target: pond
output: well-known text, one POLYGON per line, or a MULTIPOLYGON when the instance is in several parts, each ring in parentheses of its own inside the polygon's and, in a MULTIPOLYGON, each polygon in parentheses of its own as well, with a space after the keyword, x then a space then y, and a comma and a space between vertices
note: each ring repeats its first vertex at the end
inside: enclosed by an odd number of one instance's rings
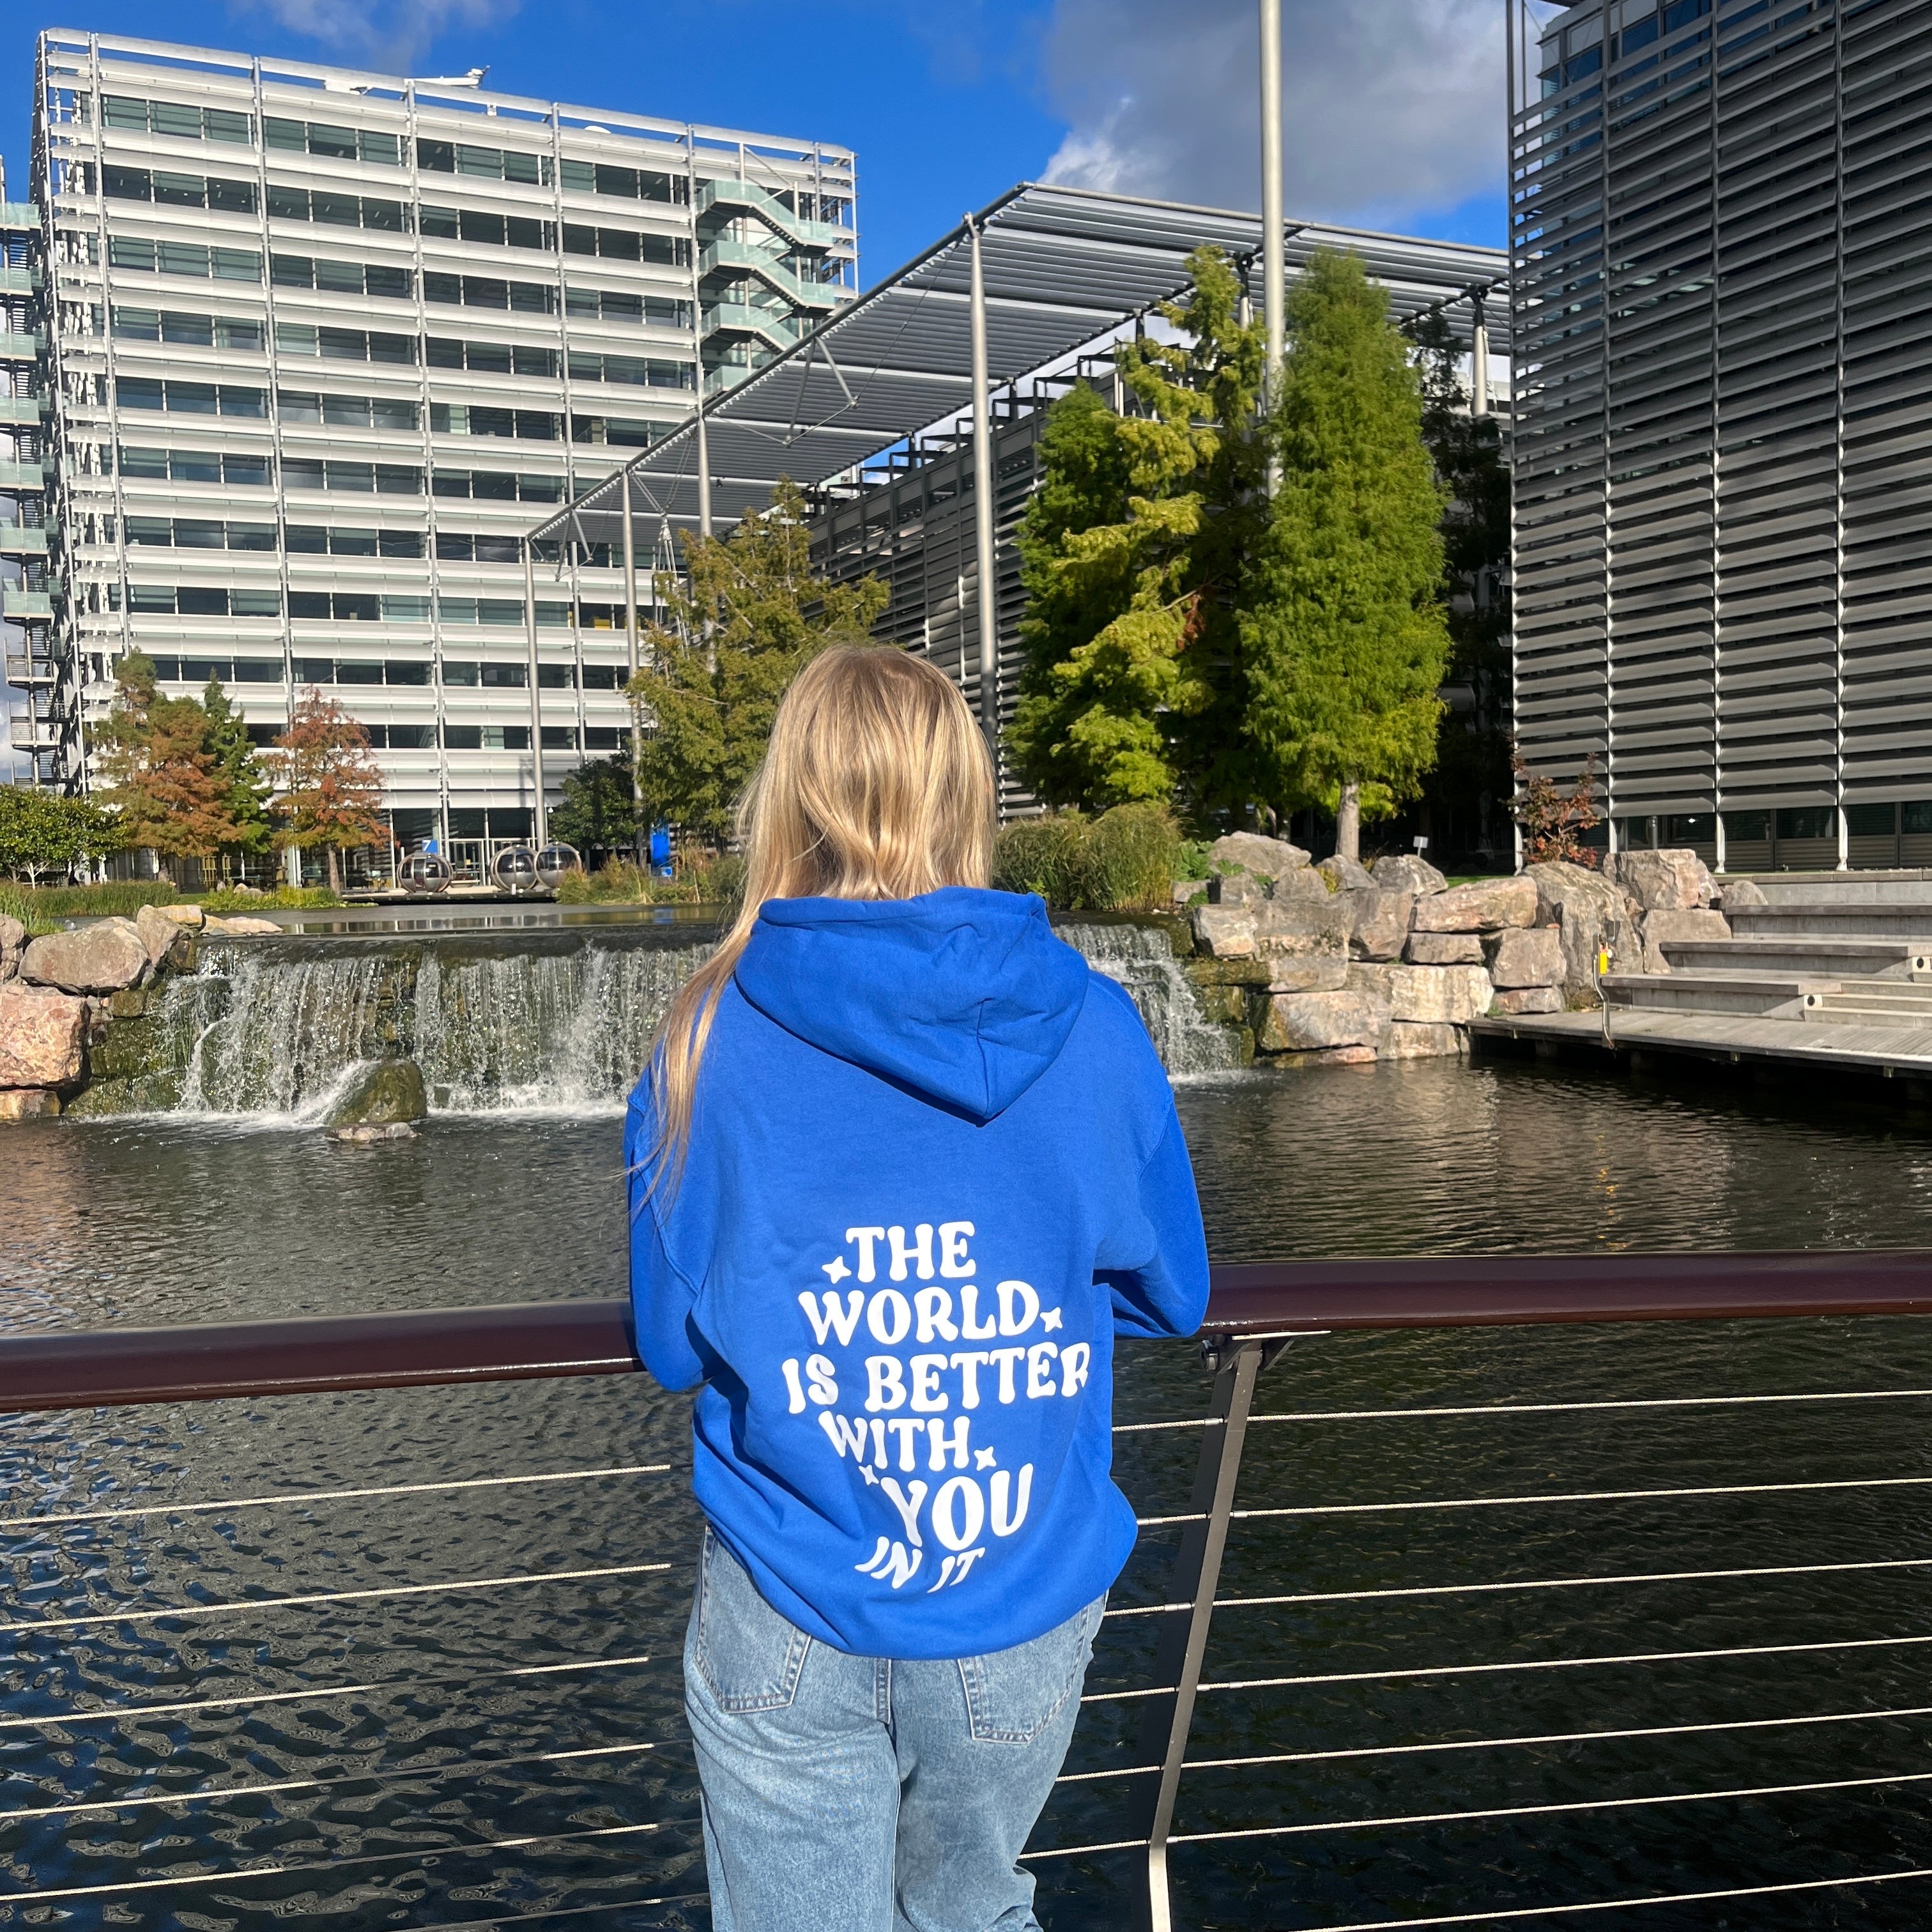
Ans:
MULTIPOLYGON (((1190 1775, 1176 1826, 1182 1834, 1292 1822, 1294 1833, 1177 1847, 1177 1918, 1188 1926, 1357 1927, 1932 1866, 1924 1753, 1932 1329, 1854 1322, 1332 1337, 1298 1344, 1263 1384, 1242 1504, 1307 1512, 1238 1522, 1222 1594, 1275 1599, 1216 1618, 1208 1677, 1294 1681, 1204 1698, 1192 1757, 1276 1761, 1190 1775), (1646 1806, 1642 1798, 1828 1784, 1840 1788, 1646 1806), (1729 1400, 1855 1390, 1922 1392, 1828 1404, 1729 1400), (1523 1500, 1479 1508, 1407 1508, 1474 1497, 1523 1500)), ((639 1377, 12 1418, 0 1426, 0 1536, 11 1588, 0 1689, 4 1888, 52 1888, 66 1922, 216 1929, 326 1916, 330 1926, 709 1924, 678 1684, 696 1522, 685 1490, 686 1405, 639 1377)), ((1932 1245, 1932 1141, 1875 1122, 1782 1115, 1694 1087, 1632 1087, 1528 1066, 1422 1063, 1184 1081, 1178 1095, 1218 1257, 1932 1245)), ((182 1117, 9 1130, 0 1325, 12 1331, 611 1294, 622 1287, 617 1115, 610 1110, 433 1118, 417 1142, 349 1148, 305 1128, 182 1117)), ((1921 1924, 1922 1881, 1605 1914, 1644 1928, 1921 1924)), ((1040 1916, 1054 1932, 1120 1924, 1135 1865, 1107 1853, 1042 1864, 1040 1916)), ((1118 1394, 1123 1423, 1198 1416, 1208 1385, 1191 1346, 1127 1350, 1118 1394)), ((1121 1480, 1144 1514, 1182 1509, 1198 1436, 1183 1429, 1122 1436, 1121 1480)), ((1120 1786, 1099 1778, 1057 1796, 1036 1844, 1087 1844, 1126 1835, 1120 1786)), ((1084 1716, 1068 1768, 1090 1774, 1136 1762, 1134 1705, 1098 1701, 1084 1716)), ((1144 1680, 1152 1619, 1110 1622, 1088 1687, 1096 1699, 1144 1680)), ((1120 1609, 1160 1602, 1175 1532, 1149 1530, 1113 1598, 1120 1609)))

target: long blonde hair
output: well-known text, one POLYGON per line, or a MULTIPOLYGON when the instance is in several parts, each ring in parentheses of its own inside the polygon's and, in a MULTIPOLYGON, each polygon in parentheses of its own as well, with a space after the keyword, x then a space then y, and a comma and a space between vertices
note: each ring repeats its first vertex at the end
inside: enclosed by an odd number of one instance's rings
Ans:
POLYGON ((656 1120, 652 1186, 674 1190, 688 1150, 698 1078, 718 1002, 768 899, 815 896, 857 900, 907 898, 949 886, 985 886, 988 881, 995 813, 994 773, 986 746, 957 687, 931 664, 892 646, 839 646, 826 650, 797 675, 778 706, 766 754, 738 806, 738 838, 747 863, 742 904, 717 950, 678 993, 654 1040, 652 1062, 656 1120))

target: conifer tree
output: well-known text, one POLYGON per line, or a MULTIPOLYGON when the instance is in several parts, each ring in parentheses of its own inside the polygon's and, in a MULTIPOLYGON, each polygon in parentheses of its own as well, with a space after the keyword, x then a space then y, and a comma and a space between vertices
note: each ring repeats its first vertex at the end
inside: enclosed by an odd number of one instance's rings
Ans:
POLYGON ((272 830, 266 802, 272 788, 248 733, 244 713, 230 700, 218 678, 211 675, 201 703, 206 723, 205 745, 224 789, 233 835, 223 842, 246 853, 259 853, 268 848, 272 830))
POLYGON ((382 781, 380 769, 370 756, 366 731, 339 704, 311 686, 298 699, 286 729, 277 738, 272 764, 277 789, 273 803, 281 844, 302 850, 321 847, 326 853, 330 888, 339 892, 342 882, 339 856, 344 848, 376 843, 387 836, 380 813, 382 781))
POLYGON ((1232 727, 1243 694, 1234 598, 1252 523, 1260 452, 1250 428, 1263 357, 1260 324, 1242 325, 1238 272, 1217 249, 1203 248, 1190 258, 1190 295, 1162 310, 1182 339, 1126 342, 1114 352, 1123 384, 1145 412, 1115 417, 1094 392, 1078 387, 1052 406, 1046 432, 1046 481, 1028 508, 1018 538, 1030 610, 1021 628, 1028 652, 1009 745, 1028 783, 1050 802, 1100 808, 1134 800, 1169 800, 1185 776, 1198 806, 1212 807, 1242 788, 1240 740, 1232 727))
POLYGON ((1421 397, 1405 342, 1389 322, 1386 291, 1367 280, 1358 257, 1324 250, 1312 256, 1288 301, 1290 344, 1268 431, 1282 471, 1251 574, 1243 625, 1249 686, 1247 734, 1263 764, 1268 796, 1280 807, 1317 805, 1336 812, 1338 850, 1358 856, 1360 817, 1381 815, 1414 790, 1434 760, 1448 634, 1439 602, 1444 552, 1438 526, 1445 500, 1421 434, 1421 397))
POLYGON ((763 755, 780 698, 798 672, 817 653, 834 644, 865 644, 888 600, 886 587, 874 577, 836 586, 812 575, 804 496, 796 484, 782 481, 767 511, 748 513, 727 536, 686 539, 686 577, 661 576, 658 584, 670 620, 644 633, 650 662, 626 688, 644 724, 640 777, 646 807, 700 838, 720 844, 730 836, 736 802, 763 755))

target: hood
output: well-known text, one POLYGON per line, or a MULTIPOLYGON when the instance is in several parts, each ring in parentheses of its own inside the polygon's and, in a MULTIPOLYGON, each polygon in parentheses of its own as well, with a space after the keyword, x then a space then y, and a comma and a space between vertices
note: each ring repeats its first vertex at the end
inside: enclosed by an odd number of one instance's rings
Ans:
POLYGON ((744 998, 773 1022, 814 1046, 983 1121, 995 1118, 1028 1089, 1057 1058, 1083 1006, 1088 978, 1084 960, 1052 932, 1041 899, 1000 892, 953 886, 907 900, 868 901, 804 898, 766 902, 735 972, 744 998))

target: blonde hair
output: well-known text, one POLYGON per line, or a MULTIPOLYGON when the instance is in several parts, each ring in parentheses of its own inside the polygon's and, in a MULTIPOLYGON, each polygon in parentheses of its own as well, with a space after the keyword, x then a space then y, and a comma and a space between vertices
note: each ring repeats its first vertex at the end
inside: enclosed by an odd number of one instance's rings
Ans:
POLYGON ((941 671, 893 646, 837 646, 824 650, 798 674, 778 706, 766 754, 738 806, 738 836, 747 867, 742 907, 716 952, 678 993, 655 1038, 651 1061, 656 1109, 653 1191, 662 1184, 674 1192, 688 1148, 697 1082, 718 1003, 767 900, 812 896, 860 900, 907 898, 950 886, 985 886, 988 882, 995 814, 994 772, 986 746, 958 689, 941 671))

